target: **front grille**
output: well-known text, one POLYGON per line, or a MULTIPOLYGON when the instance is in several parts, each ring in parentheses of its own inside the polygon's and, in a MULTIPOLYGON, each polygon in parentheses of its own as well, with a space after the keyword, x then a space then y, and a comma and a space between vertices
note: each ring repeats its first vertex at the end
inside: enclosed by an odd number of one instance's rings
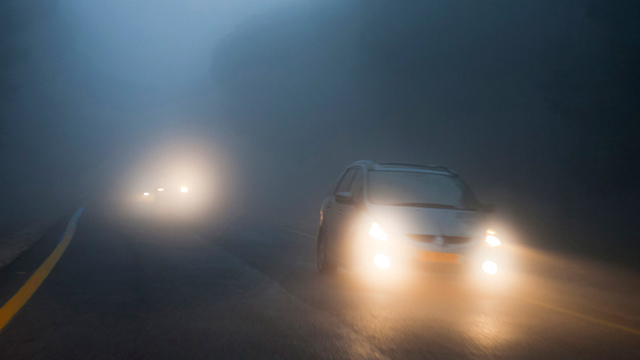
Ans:
POLYGON ((430 243, 433 243, 435 239, 435 236, 433 235, 412 234, 411 234, 406 234, 407 237, 415 241, 430 243))
POLYGON ((460 237, 446 236, 445 239, 445 243, 450 244, 462 244, 467 242, 472 238, 466 237, 460 237))
MULTIPOLYGON (((432 243, 435 241, 436 235, 412 234, 406 234, 407 237, 415 241, 423 242, 428 243, 432 243)), ((469 242, 472 238, 468 237, 444 236, 443 235, 445 245, 462 244, 469 242)))

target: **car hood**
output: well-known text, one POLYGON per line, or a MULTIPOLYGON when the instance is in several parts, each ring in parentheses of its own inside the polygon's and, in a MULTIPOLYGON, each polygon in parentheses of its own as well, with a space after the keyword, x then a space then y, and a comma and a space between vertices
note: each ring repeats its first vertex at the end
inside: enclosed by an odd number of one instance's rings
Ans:
POLYGON ((476 211, 424 208, 417 207, 373 205, 368 207, 367 212, 370 216, 384 228, 397 233, 408 234, 441 235, 461 237, 471 237, 485 230, 481 227, 484 222, 485 218, 484 214, 476 211))

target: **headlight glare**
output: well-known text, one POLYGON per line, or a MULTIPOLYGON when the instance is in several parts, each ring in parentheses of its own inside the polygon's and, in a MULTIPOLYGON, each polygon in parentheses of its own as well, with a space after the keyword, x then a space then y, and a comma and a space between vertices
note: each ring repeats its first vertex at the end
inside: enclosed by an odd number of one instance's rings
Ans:
POLYGON ((381 269, 386 269, 390 267, 391 263, 389 258, 385 255, 381 254, 377 254, 374 258, 374 262, 377 267, 381 269))
POLYGON ((382 229, 379 224, 374 222, 371 226, 369 230, 369 235, 374 238, 381 241, 387 241, 388 237, 387 233, 383 230, 382 229))
POLYGON ((498 266, 495 262, 491 261, 485 261, 482 265, 482 270, 486 273, 490 275, 494 275, 496 274, 498 270, 498 266))
POLYGON ((487 235, 485 240, 488 245, 492 247, 496 247, 501 245, 501 241, 496 236, 492 235, 487 235))

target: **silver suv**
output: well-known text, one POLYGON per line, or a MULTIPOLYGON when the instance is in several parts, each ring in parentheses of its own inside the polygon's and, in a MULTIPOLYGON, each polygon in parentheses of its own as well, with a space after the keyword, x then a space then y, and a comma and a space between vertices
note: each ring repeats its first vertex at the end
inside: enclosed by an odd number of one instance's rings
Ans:
POLYGON ((481 273, 492 275, 498 272, 501 242, 494 231, 487 226, 486 215, 492 208, 478 202, 469 188, 458 175, 444 167, 401 164, 375 163, 371 161, 356 161, 344 171, 331 195, 326 197, 322 205, 320 224, 317 237, 317 266, 321 274, 331 273, 340 265, 350 267, 356 266, 373 271, 383 272, 422 265, 477 270, 481 273))

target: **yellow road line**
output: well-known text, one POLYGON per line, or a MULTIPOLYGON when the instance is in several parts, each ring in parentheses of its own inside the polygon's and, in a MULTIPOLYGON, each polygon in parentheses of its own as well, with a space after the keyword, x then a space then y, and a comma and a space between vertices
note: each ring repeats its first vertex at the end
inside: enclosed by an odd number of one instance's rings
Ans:
POLYGON ((0 308, 0 330, 1 332, 4 328, 15 315, 27 302, 47 277, 57 263, 68 246, 76 230, 78 219, 84 208, 80 208, 71 218, 61 240, 53 251, 49 256, 10 300, 0 308))
POLYGON ((640 335, 640 330, 597 318, 569 310, 549 304, 540 301, 529 299, 524 298, 520 298, 521 300, 529 303, 535 305, 559 312, 575 317, 592 322, 602 325, 614 328, 638 335, 640 335))

